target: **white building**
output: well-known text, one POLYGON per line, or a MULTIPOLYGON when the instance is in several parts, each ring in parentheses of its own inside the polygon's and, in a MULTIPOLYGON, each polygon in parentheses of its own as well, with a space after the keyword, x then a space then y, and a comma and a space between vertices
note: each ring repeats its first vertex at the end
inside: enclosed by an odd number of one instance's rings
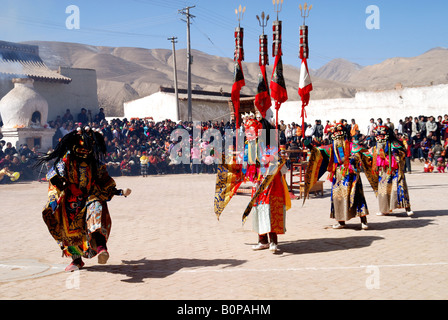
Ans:
MULTIPOLYGON (((181 89, 178 91, 179 103, 179 110, 177 110, 176 97, 174 93, 174 89, 161 87, 158 92, 143 98, 130 101, 124 103, 124 117, 128 119, 133 118, 139 118, 152 117, 156 122, 168 119, 175 121, 188 119, 188 100, 187 91, 181 89)), ((229 105, 230 94, 222 92, 213 92, 196 90, 192 90, 192 121, 206 121, 210 120, 215 121, 229 121, 232 111, 229 105)))
POLYGON ((66 109, 70 109, 75 118, 82 108, 90 109, 95 115, 98 111, 97 79, 95 70, 60 67, 57 71, 49 69, 39 56, 39 46, 0 41, 0 122, 4 122, 1 131, 4 140, 10 142, 17 148, 22 144, 27 143, 30 148, 39 145, 41 152, 45 152, 54 145, 52 141, 55 130, 46 129, 45 125, 50 121, 64 115, 66 109))

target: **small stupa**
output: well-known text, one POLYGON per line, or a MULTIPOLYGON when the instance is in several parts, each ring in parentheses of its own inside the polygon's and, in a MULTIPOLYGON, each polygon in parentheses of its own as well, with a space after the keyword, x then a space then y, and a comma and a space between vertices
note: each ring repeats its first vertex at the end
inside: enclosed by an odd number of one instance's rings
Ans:
POLYGON ((14 83, 14 88, 0 100, 0 113, 3 124, 2 130, 3 138, 6 142, 11 142, 14 147, 18 148, 23 144, 27 144, 29 148, 38 147, 39 152, 47 152, 53 145, 52 139, 55 133, 55 129, 48 128, 47 124, 48 110, 48 103, 34 88, 34 80, 30 78, 15 78, 11 81, 14 83))

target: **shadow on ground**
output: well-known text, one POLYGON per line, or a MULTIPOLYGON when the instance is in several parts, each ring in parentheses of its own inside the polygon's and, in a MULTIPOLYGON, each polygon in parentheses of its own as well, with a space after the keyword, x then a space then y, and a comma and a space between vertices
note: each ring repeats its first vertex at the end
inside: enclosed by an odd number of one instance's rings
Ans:
POLYGON ((214 259, 210 260, 200 259, 189 259, 179 258, 155 260, 149 260, 144 258, 139 260, 122 260, 122 263, 118 265, 97 265, 86 268, 90 272, 106 272, 115 274, 119 274, 129 277, 126 279, 122 280, 123 282, 136 283, 142 282, 148 278, 164 278, 178 272, 183 269, 189 269, 193 270, 199 268, 213 267, 222 266, 223 269, 237 266, 246 262, 245 260, 227 259, 214 259))
POLYGON ((375 241, 379 240, 383 240, 384 238, 376 236, 349 236, 351 237, 337 238, 329 238, 309 239, 286 242, 281 242, 279 245, 282 253, 297 254, 302 254, 319 253, 360 248, 368 247, 375 241))

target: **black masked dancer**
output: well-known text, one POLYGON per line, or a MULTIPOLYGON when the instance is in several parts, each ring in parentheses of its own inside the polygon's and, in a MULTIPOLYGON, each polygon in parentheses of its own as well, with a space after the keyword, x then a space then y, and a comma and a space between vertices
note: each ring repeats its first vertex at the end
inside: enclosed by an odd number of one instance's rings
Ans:
POLYGON ((71 257, 73 261, 67 266, 66 271, 78 270, 84 266, 83 258, 92 258, 98 255, 98 263, 105 264, 109 257, 106 244, 110 234, 111 226, 111 220, 107 205, 107 201, 111 200, 114 195, 128 196, 132 192, 128 189, 124 190, 117 190, 115 182, 109 175, 104 164, 104 157, 106 153, 106 147, 102 134, 87 127, 83 128, 79 127, 63 137, 53 152, 39 159, 38 165, 54 160, 54 164, 46 175, 49 182, 48 200, 43 210, 42 215, 51 235, 58 243, 64 256, 71 257))

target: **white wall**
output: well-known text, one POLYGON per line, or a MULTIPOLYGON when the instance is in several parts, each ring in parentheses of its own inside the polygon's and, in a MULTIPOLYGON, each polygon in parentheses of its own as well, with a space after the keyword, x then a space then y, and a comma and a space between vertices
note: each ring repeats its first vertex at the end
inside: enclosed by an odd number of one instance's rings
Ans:
MULTIPOLYGON (((436 117, 448 113, 448 85, 438 85, 429 87, 409 88, 377 92, 358 92, 354 98, 340 99, 314 100, 312 91, 310 103, 306 108, 307 117, 304 121, 314 124, 316 119, 320 119, 325 126, 326 119, 331 121, 345 119, 349 122, 354 118, 358 124, 361 132, 365 134, 371 118, 382 118, 384 122, 388 116, 396 126, 399 120, 407 116, 432 115, 436 117)), ((152 116, 155 121, 170 119, 177 121, 174 95, 160 92, 154 94, 144 98, 124 103, 124 113, 126 118, 152 116)), ((287 124, 293 122, 301 124, 301 101, 286 101, 279 110, 279 120, 283 120, 287 124)), ((208 113, 208 109, 195 101, 193 115, 201 115, 208 117, 226 116, 230 118, 228 113, 227 106, 215 106, 217 114, 208 113)), ((186 110, 186 103, 180 102, 181 119, 186 110)), ((275 117, 275 108, 271 107, 272 111, 275 117)))
MULTIPOLYGON (((349 122, 354 118, 358 124, 362 133, 366 133, 367 128, 370 118, 382 118, 384 122, 389 117, 396 127, 399 121, 407 116, 432 115, 436 117, 448 113, 448 85, 439 85, 435 86, 414 88, 406 88, 399 90, 394 90, 378 92, 358 92, 354 98, 344 99, 313 100, 312 93, 310 102, 306 109, 307 117, 304 121, 314 124, 316 119, 320 119, 325 126, 326 119, 331 121, 336 120, 345 119, 349 122)), ((286 124, 293 122, 301 124, 301 101, 291 101, 283 104, 279 111, 279 120, 284 120, 286 124)))
POLYGON ((143 98, 127 102, 124 103, 124 116, 128 119, 132 118, 136 118, 153 117, 154 121, 162 121, 166 119, 170 119, 173 121, 178 121, 176 110, 175 96, 162 92, 158 92, 143 98))
MULTIPOLYGON (((153 117, 154 121, 161 121, 168 119, 175 121, 188 119, 188 102, 184 99, 179 99, 179 115, 177 115, 176 108, 176 100, 174 94, 162 92, 158 92, 149 96, 124 103, 124 115, 127 119, 134 118, 138 118, 153 117)), ((230 112, 227 99, 223 98, 219 99, 192 99, 192 117, 193 121, 206 121, 208 120, 219 121, 223 120, 227 122, 230 118, 230 112)))

